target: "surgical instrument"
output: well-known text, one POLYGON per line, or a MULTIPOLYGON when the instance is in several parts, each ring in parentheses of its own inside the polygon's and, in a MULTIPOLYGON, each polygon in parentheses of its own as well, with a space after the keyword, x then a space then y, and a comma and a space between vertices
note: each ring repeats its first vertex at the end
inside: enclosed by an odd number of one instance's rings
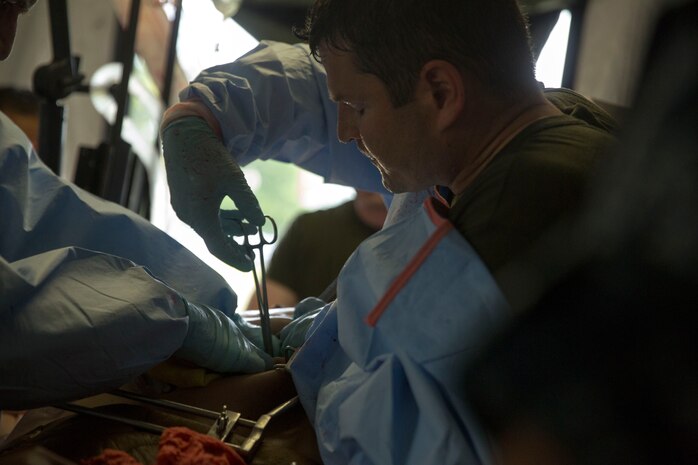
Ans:
POLYGON ((258 302, 264 349, 270 356, 274 356, 273 352, 269 306, 266 282, 266 274, 265 263, 263 253, 263 246, 275 243, 278 238, 278 231, 276 223, 268 214, 266 217, 272 225, 273 233, 271 240, 267 240, 263 232, 262 227, 257 228, 259 239, 257 243, 251 243, 249 239, 249 235, 245 235, 243 241, 243 246, 247 249, 249 258, 253 263, 252 269, 255 285, 256 294, 258 302), (254 262, 256 255, 259 255, 260 267, 260 276, 258 276, 254 262), (254 253, 254 249, 258 249, 258 254, 254 253))

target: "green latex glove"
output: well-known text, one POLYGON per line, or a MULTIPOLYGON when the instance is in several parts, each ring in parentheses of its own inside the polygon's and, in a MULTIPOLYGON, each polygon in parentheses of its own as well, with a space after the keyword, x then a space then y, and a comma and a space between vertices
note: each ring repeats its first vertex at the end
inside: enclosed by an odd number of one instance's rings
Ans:
POLYGON ((193 116, 186 116, 170 122, 162 131, 163 150, 168 182, 171 193, 171 203, 178 217, 193 228, 204 240, 211 253, 228 264, 242 271, 250 271, 253 266, 252 260, 243 246, 235 242, 230 235, 254 234, 257 226, 263 225, 265 221, 264 215, 255 196, 247 184, 243 172, 209 125, 201 118, 193 116), (223 232, 219 217, 220 206, 225 196, 231 197, 236 207, 235 214, 244 221, 238 230, 223 232))
POLYGON ((190 303, 185 300, 186 312, 189 319, 189 329, 182 346, 177 352, 177 356, 203 367, 221 373, 251 373, 260 372, 270 368, 274 365, 271 357, 249 340, 245 335, 249 328, 240 328, 233 319, 229 318, 222 311, 203 305, 190 303))
MULTIPOLYGON (((257 325, 253 325, 249 323, 236 313, 230 317, 243 333, 247 339, 257 347, 263 350, 265 349, 263 340, 263 336, 261 327, 257 325)), ((281 356, 280 339, 273 334, 271 338, 272 342, 272 346, 273 356, 281 356)))

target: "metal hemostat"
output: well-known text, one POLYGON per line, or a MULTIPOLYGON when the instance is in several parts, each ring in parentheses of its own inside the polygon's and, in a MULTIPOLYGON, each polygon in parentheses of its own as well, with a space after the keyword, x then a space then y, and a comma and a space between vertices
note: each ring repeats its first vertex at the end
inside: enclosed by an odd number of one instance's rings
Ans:
POLYGON ((261 278, 258 276, 256 266, 253 265, 252 269, 259 309, 260 321, 260 325, 262 330, 264 349, 270 356, 274 357, 272 342, 272 336, 269 305, 266 282, 266 272, 263 251, 263 246, 274 244, 278 238, 278 229, 275 220, 267 215, 266 217, 269 221, 273 229, 273 235, 270 240, 265 237, 261 227, 258 228, 258 234, 259 238, 257 243, 251 243, 248 234, 244 236, 244 245, 248 251, 248 255, 254 265, 255 257, 258 255, 260 264, 261 278), (254 253, 254 249, 258 249, 258 254, 254 253))
MULTIPOLYGON (((209 429, 207 434, 220 440, 235 450, 246 459, 251 459, 260 444, 265 429, 273 417, 295 406, 299 401, 297 396, 282 404, 268 413, 262 415, 255 421, 242 418, 240 413, 231 411, 224 405, 221 412, 217 412, 170 401, 151 398, 123 390, 111 391, 112 395, 152 405, 193 415, 212 419, 213 423, 209 429), (237 426, 250 429, 249 434, 238 444, 232 442, 233 433, 237 426)), ((94 409, 70 403, 62 403, 54 407, 73 412, 115 421, 157 434, 162 434, 166 427, 147 422, 136 420, 98 411, 94 409)))

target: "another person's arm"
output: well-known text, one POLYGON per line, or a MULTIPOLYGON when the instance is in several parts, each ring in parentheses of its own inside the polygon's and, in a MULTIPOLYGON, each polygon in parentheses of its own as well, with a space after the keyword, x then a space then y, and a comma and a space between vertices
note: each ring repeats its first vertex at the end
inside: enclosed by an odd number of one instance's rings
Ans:
POLYGON ((267 367, 266 356, 253 346, 261 338, 235 315, 236 296, 222 278, 173 239, 141 217, 118 205, 100 199, 57 177, 37 157, 28 140, 15 125, 0 113, 0 211, 4 212, 0 226, 0 408, 21 408, 84 396, 118 386, 173 354, 211 369, 223 372, 256 372, 267 367))
POLYGON ((179 217, 200 233, 213 255, 242 270, 250 270, 252 265, 243 248, 229 237, 247 232, 240 229, 222 228, 218 210, 224 196, 229 196, 235 203, 234 219, 257 226, 264 222, 262 212, 239 167, 257 159, 271 159, 292 163, 322 176, 327 181, 385 193, 378 172, 355 146, 340 143, 336 136, 336 107, 327 94, 324 69, 310 57, 307 46, 276 43, 262 43, 256 49, 234 62, 205 70, 181 95, 182 102, 173 106, 165 113, 162 124, 163 147, 172 204, 179 217))
POLYGON ((0 257, 0 277, 2 301, 0 305, 0 408, 29 408, 96 394, 123 384, 173 355, 219 372, 257 372, 271 367, 271 359, 244 336, 243 332, 248 330, 216 309, 188 302, 175 291, 156 279, 144 268, 122 258, 78 248, 63 248, 26 258, 10 263, 0 257))
POLYGON ((0 256, 11 262, 53 250, 72 246, 121 257, 145 267, 159 280, 168 284, 189 301, 205 304, 219 309, 232 316, 237 306, 237 297, 226 281, 185 247, 141 216, 119 205, 100 198, 57 176, 41 162, 28 140, 16 125, 0 112, 0 211, 4 213, 0 226, 0 256))
MULTIPOLYGON (((386 193, 377 170, 354 144, 344 144, 338 141, 336 133, 337 117, 336 104, 328 98, 325 69, 312 58, 306 45, 291 45, 273 42, 262 42, 257 48, 232 63, 210 68, 201 73, 179 96, 182 101, 196 100, 202 103, 218 123, 222 139, 227 149, 241 166, 257 159, 290 162, 321 176, 328 182, 347 185, 366 190, 386 193)), ((171 111, 176 111, 176 104, 171 111)))

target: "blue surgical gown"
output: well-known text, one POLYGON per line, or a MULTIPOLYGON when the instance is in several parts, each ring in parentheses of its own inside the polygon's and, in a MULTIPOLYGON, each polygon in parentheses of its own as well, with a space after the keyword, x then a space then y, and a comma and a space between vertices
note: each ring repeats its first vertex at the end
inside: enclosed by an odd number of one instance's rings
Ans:
POLYGON ((463 394, 463 372, 483 343, 509 316, 508 305, 485 265, 470 245, 434 206, 436 199, 428 199, 424 207, 366 239, 351 256, 340 273, 336 301, 319 312, 305 342, 289 365, 301 400, 316 430, 320 452, 326 465, 352 464, 359 465, 481 464, 490 461, 485 438, 471 414, 463 394))
POLYGON ((233 313, 236 306, 236 295, 222 278, 176 241, 144 219, 124 208, 96 197, 54 175, 38 158, 25 135, 4 115, 0 114, 0 409, 24 409, 59 400, 79 398, 121 385, 172 355, 181 345, 187 334, 188 323, 182 298, 233 313))

